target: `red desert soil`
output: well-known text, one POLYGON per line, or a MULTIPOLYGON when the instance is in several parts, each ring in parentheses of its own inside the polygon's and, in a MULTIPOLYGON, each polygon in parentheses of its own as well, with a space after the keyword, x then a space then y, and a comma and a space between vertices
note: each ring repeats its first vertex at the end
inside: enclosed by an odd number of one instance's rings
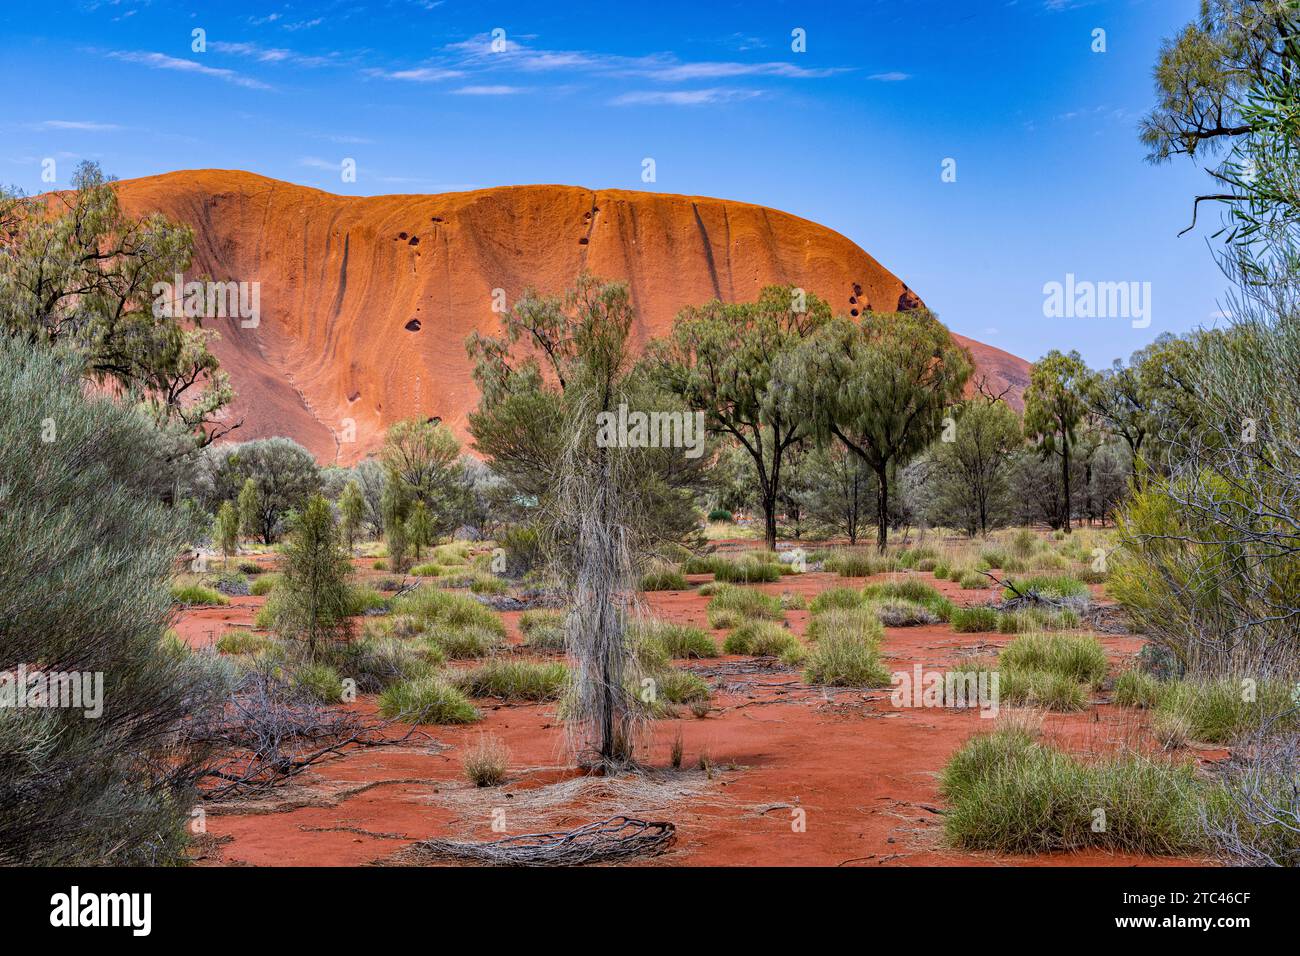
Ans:
MULTIPOLYGON (((954 851, 943 846, 936 774, 970 735, 990 726, 973 711, 894 708, 887 689, 861 690, 805 687, 793 670, 746 667, 748 658, 725 657, 675 664, 703 674, 715 689, 709 716, 657 721, 644 761, 655 768, 668 768, 673 737, 681 730, 686 770, 669 778, 686 781, 693 794, 646 805, 648 815, 673 821, 679 829, 675 848, 649 865, 1105 865, 1171 865, 1190 861, 1093 852, 1016 857, 954 851), (703 753, 715 764, 712 779, 696 768, 703 753), (806 832, 794 831, 795 809, 805 811, 806 832)), ((486 719, 470 727, 425 727, 428 737, 394 748, 359 751, 320 766, 303 787, 286 788, 264 802, 233 809, 208 803, 208 836, 198 862, 205 865, 359 865, 382 861, 415 841, 434 837, 484 841, 538 829, 571 828, 631 807, 611 801, 601 778, 583 778, 567 766, 554 704, 507 705, 477 700, 486 719), (499 735, 514 753, 506 786, 478 791, 463 780, 461 760, 483 731, 499 735), (573 794, 553 807, 544 827, 522 810, 530 799, 568 786, 573 794), (504 813, 505 832, 492 830, 493 812, 504 813)), ((889 670, 949 667, 964 653, 990 653, 1013 638, 998 634, 958 634, 941 626, 887 629, 883 650, 889 670)), ((1076 751, 1104 751, 1140 740, 1141 718, 1101 702, 1079 715, 1050 715, 1045 726, 1049 736, 1076 751)), ((178 631, 199 646, 228 624, 249 623, 262 598, 238 599, 229 608, 185 611, 178 631)), ((707 599, 693 591, 649 593, 645 601, 654 615, 704 625, 707 599)), ((792 591, 810 596, 835 584, 861 585, 864 581, 811 573, 760 587, 771 594, 792 591)), ((1115 661, 1133 655, 1142 644, 1140 637, 1100 636, 1115 661)), ((958 603, 982 603, 990 595, 938 583, 958 603)), ((801 634, 809 614, 792 610, 786 619, 801 634)), ((362 698, 354 707, 372 714, 374 699, 362 698)), ((515 642, 517 614, 504 614, 515 642)), ((1212 760, 1220 755, 1206 750, 1199 759, 1212 760)))
MULTIPOLYGON (((378 444, 387 425, 404 417, 438 415, 463 437, 466 415, 478 399, 463 342, 470 331, 497 332, 492 290, 503 289, 509 306, 530 286, 546 293, 561 292, 584 269, 603 277, 628 281, 639 318, 635 334, 641 343, 666 332, 679 309, 717 298, 728 301, 752 300, 765 285, 790 283, 815 292, 842 315, 916 307, 921 298, 852 241, 821 225, 765 207, 720 199, 555 185, 504 187, 440 195, 340 196, 239 171, 198 169, 121 182, 122 205, 134 214, 158 211, 195 229, 195 260, 187 278, 261 282, 261 325, 243 329, 236 318, 210 320, 223 337, 214 347, 237 392, 235 417, 245 419, 238 440, 288 434, 324 462, 355 463, 378 444), (355 424, 355 442, 345 441, 349 420, 355 424)), ((1008 353, 954 334, 974 354, 976 375, 1018 407, 1030 366, 1008 353)))

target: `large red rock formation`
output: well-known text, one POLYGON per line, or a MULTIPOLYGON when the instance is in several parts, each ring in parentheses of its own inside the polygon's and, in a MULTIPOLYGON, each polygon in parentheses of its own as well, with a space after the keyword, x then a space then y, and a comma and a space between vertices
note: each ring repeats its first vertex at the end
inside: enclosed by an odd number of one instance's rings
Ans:
MULTIPOLYGON (((761 206, 708 198, 551 185, 506 187, 451 194, 344 197, 239 171, 198 170, 123 181, 119 191, 125 208, 134 213, 159 211, 194 228, 196 257, 188 277, 261 282, 261 319, 256 329, 241 328, 238 319, 213 320, 222 337, 215 350, 237 389, 238 440, 288 434, 324 461, 355 462, 378 444, 387 425, 403 417, 439 415, 461 435, 477 397, 463 341, 472 330, 497 331, 493 291, 501 288, 511 305, 529 285, 547 293, 563 291, 582 270, 628 282, 639 319, 635 333, 641 342, 665 333, 680 308, 712 299, 752 300, 766 284, 787 283, 810 289, 843 314, 915 306, 921 299, 849 239, 812 222, 761 206)), ((977 373, 1017 404, 1028 379, 1027 362, 1001 351, 954 334, 974 355, 977 373)))

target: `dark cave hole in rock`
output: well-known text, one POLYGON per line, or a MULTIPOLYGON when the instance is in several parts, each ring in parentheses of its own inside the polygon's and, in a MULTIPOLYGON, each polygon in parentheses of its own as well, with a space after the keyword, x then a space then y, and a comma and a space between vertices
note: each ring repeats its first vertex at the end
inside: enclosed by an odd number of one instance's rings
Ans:
POLYGON ((407 331, 416 332, 420 331, 421 327, 421 323, 419 319, 413 318, 406 323, 404 327, 407 331))

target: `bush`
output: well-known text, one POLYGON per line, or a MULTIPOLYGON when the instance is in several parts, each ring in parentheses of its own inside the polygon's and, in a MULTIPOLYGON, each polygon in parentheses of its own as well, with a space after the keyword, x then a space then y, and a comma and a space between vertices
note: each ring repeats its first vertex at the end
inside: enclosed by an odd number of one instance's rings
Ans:
POLYGON ((455 685, 471 697, 493 697, 508 700, 526 700, 533 701, 556 700, 561 697, 569 678, 568 668, 562 664, 553 662, 540 662, 503 658, 493 658, 476 668, 456 675, 455 685))
POLYGON ((440 677, 430 675, 404 681, 385 690, 379 697, 379 713, 386 718, 403 720, 412 723, 435 724, 462 724, 477 721, 481 716, 460 690, 440 677))
POLYGON ((302 691, 315 700, 324 704, 337 704, 341 702, 343 690, 342 679, 338 672, 329 664, 318 662, 308 662, 295 668, 292 675, 293 686, 302 691))
POLYGON ((733 513, 725 508, 715 508, 708 513, 707 520, 711 522, 721 522, 732 523, 734 520, 733 513))
POLYGON ((466 777, 478 787, 496 786, 504 782, 511 757, 510 750, 500 738, 494 735, 480 735, 478 741, 473 748, 467 750, 463 759, 463 767, 466 777))
POLYGON ((737 620, 752 619, 782 620, 783 615, 779 598, 751 589, 739 587, 727 587, 716 592, 708 605, 709 624, 716 628, 734 626, 737 620), (718 623, 724 620, 731 623, 718 623))
POLYGON ((496 595, 504 593, 509 589, 506 581, 489 573, 481 572, 475 572, 470 576, 469 587, 470 591, 475 594, 496 595))
POLYGON ((498 543, 505 553, 506 573, 513 577, 519 577, 541 567, 544 559, 542 539, 540 529, 533 525, 515 525, 505 530, 498 539, 498 543))
POLYGON ((345 676, 355 680, 359 690, 366 693, 377 693, 396 683, 429 674, 446 659, 440 648, 435 645, 413 645, 396 637, 375 635, 363 637, 339 648, 331 656, 331 663, 345 676))
POLYGON ((228 605, 229 601, 227 597, 215 589, 196 583, 177 584, 172 587, 171 592, 173 602, 180 605, 186 606, 228 605))
POLYGON ((1224 678, 1216 680, 1176 680, 1161 685, 1156 707, 1158 714, 1175 715, 1185 720, 1191 737, 1196 740, 1214 743, 1225 743, 1272 723, 1279 732, 1295 726, 1296 718, 1292 697, 1293 687, 1286 682, 1275 680, 1262 680, 1254 685, 1255 700, 1248 700, 1247 687, 1239 680, 1224 678))
POLYGON ((532 610, 523 612, 519 619, 519 626, 525 637, 524 643, 531 649, 548 653, 563 652, 566 646, 565 625, 566 614, 555 611, 532 610))
POLYGON ((729 633, 724 641, 723 652, 729 654, 755 656, 780 656, 792 646, 798 646, 798 641, 794 634, 775 622, 763 620, 747 620, 729 633))
POLYGON ((950 622, 954 631, 961 633, 982 632, 994 632, 998 629, 999 621, 999 613, 991 607, 977 606, 975 607, 957 607, 951 612, 950 622))
POLYGON ((426 562, 412 567, 409 573, 414 576, 419 577, 440 577, 444 572, 443 567, 435 563, 430 563, 426 562))
POLYGON ((640 579, 640 590, 648 591, 686 590, 689 586, 683 574, 673 565, 658 563, 640 579))
POLYGON ((956 580, 960 587, 964 589, 984 589, 992 586, 991 582, 986 576, 975 570, 964 570, 956 580))
POLYGON ((379 592, 372 588, 360 586, 353 586, 348 589, 346 604, 347 613, 352 616, 359 616, 371 611, 387 611, 389 604, 389 599, 379 592))
POLYGON ((835 686, 877 686, 890 684, 890 675, 879 661, 875 644, 861 637, 842 632, 828 632, 819 639, 808 655, 803 679, 808 683, 835 686))
POLYGON ((1008 547, 1013 555, 1021 559, 1026 559, 1032 556, 1039 546, 1039 539, 1029 528, 1019 528, 1011 537, 1008 542, 1008 547))
POLYGON ((1024 731, 996 731, 973 738, 950 760, 941 777, 941 791, 952 807, 945 819, 945 834, 954 845, 966 849, 1013 853, 1059 852, 1094 847, 1108 850, 1159 855, 1189 853, 1197 848, 1196 825, 1200 790, 1193 766, 1132 755, 1105 758, 1086 764, 1057 749, 1038 743, 1024 731), (1104 812, 1104 827, 1094 828, 1097 810, 1104 812))
POLYGON ((1014 634, 1045 630, 1066 630, 1076 628, 1080 625, 1079 615, 1071 609, 1064 609, 1056 611, 1035 607, 1030 607, 1019 610, 999 613, 997 628, 999 633, 1014 634))

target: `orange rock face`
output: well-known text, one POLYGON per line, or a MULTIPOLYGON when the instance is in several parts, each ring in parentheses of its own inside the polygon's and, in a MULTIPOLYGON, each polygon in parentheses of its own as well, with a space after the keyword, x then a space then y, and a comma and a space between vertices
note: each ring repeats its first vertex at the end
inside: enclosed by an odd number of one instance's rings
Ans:
MULTIPOLYGON (((207 321, 222 334, 214 349, 238 392, 234 414, 245 422, 231 437, 241 440, 278 435, 293 437, 324 462, 354 463, 378 446, 387 425, 404 417, 440 415, 461 437, 478 396, 463 342, 471 331, 497 332, 495 301, 512 305, 528 286, 545 293, 561 293, 582 270, 628 282, 639 320, 635 332, 640 343, 666 333, 679 309, 717 298, 727 301, 753 300, 765 285, 789 283, 813 291, 845 315, 919 305, 920 297, 855 244, 825 227, 766 207, 708 198, 551 185, 506 187, 452 194, 344 197, 239 171, 202 170, 178 172, 120 183, 122 205, 134 214, 158 211, 195 229, 195 259, 187 278, 261 282, 258 327, 243 329, 237 317, 207 321)), ((1030 370, 1026 361, 955 334, 971 350, 979 377, 1018 406, 1030 370)))

